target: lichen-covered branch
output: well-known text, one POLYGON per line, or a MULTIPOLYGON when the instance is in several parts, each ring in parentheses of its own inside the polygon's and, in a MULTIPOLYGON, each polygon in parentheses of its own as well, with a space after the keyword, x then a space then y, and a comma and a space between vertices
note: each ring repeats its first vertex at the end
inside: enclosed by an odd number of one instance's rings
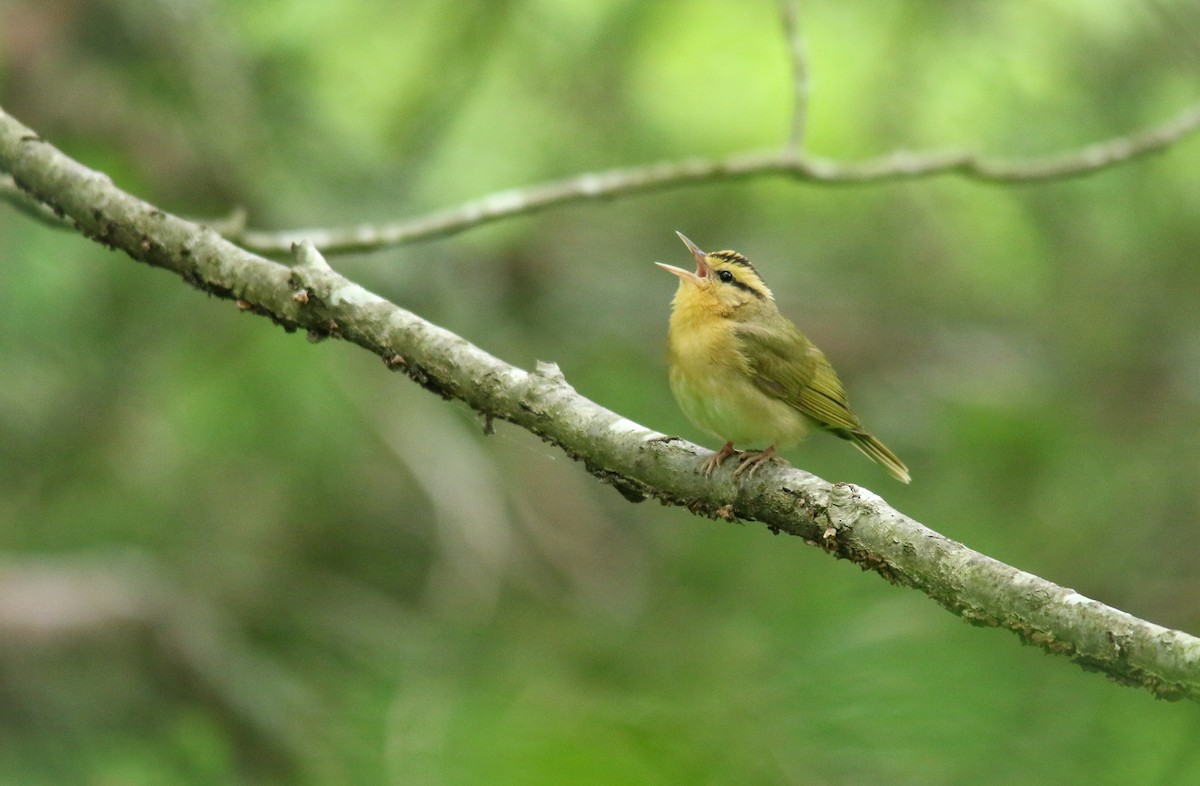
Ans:
POLYGON ((875 572, 894 584, 916 588, 972 623, 1008 628, 1024 641, 1165 698, 1200 700, 1200 639, 1149 623, 974 551, 907 518, 866 489, 826 481, 795 469, 766 467, 750 482, 736 484, 723 472, 710 481, 696 472, 700 447, 642 427, 577 394, 551 363, 529 372, 507 364, 457 336, 377 296, 332 270, 310 243, 299 245, 294 268, 251 254, 208 229, 163 212, 115 187, 107 177, 72 160, 0 109, 0 167, 29 196, 72 222, 88 237, 146 263, 172 271, 197 288, 233 301, 239 309, 264 316, 287 329, 349 341, 379 356, 386 365, 445 398, 460 400, 489 418, 507 420, 556 445, 633 501, 652 497, 714 518, 755 520, 875 572))
POLYGON ((801 152, 795 145, 778 150, 742 153, 719 159, 697 158, 589 173, 555 181, 497 192, 452 208, 397 222, 332 228, 311 228, 276 232, 258 231, 231 232, 228 237, 248 249, 265 254, 284 254, 296 242, 307 239, 327 254, 368 251, 458 233, 487 223, 583 201, 611 198, 646 191, 711 182, 717 180, 783 176, 802 181, 835 184, 869 184, 950 174, 988 183, 1024 183, 1067 178, 1089 174, 1165 148, 1200 129, 1200 104, 1196 104, 1164 124, 1076 149, 1024 159, 985 156, 968 150, 910 152, 900 151, 856 162, 842 162, 801 152))
POLYGON ((5 173, 0 173, 0 199, 31 218, 50 227, 70 229, 73 225, 65 217, 57 215, 49 207, 31 198, 17 186, 12 176, 5 173))

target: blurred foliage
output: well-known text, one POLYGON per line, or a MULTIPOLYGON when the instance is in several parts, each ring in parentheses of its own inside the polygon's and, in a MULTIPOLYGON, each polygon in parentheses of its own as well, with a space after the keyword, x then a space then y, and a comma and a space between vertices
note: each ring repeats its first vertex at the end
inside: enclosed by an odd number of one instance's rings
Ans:
MULTIPOLYGON (((893 589, 793 540, 622 499, 561 454, 504 423, 488 438, 474 415, 440 401, 336 341, 315 347, 71 234, 0 209, 0 549, 0 784, 353 783, 1179 783, 1200 781, 1197 708, 1160 702, 1022 646, 1009 634, 969 628, 913 591, 893 589), (78 571, 78 559, 126 589, 108 606, 78 571)), ((831 188, 770 179, 703 185, 548 211, 433 242, 334 261, 348 276, 520 366, 553 359, 582 393, 651 427, 700 439, 669 398, 662 352, 673 281, 649 263, 687 260, 672 230, 755 259, 785 308, 835 361, 864 420, 910 464, 915 482, 902 489, 842 442, 817 436, 789 456, 823 477, 866 484, 924 523, 989 554, 1161 624, 1200 632, 1200 445, 1200 139, 1186 139, 1165 153, 1080 180, 1006 188, 953 179, 831 188)), ((501 189, 596 169, 780 145, 789 127, 789 68, 774 3, 505 0, 317 3, 300 0, 5 0, 0 5, 0 106, 132 192, 185 216, 218 217, 244 206, 257 229, 395 220, 501 189)), ((838 158, 963 145, 1013 157, 1068 149, 1165 121, 1196 99, 1200 13, 1186 2, 803 3, 801 19, 812 73, 809 149, 838 158)))

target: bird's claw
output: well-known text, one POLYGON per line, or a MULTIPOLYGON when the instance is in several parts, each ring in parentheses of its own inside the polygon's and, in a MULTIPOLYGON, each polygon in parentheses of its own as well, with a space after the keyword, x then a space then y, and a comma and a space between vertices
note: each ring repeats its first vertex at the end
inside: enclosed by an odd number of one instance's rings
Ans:
POLYGON ((720 450, 707 458, 701 465, 701 472, 706 478, 711 477, 713 473, 723 462, 726 458, 737 453, 731 442, 727 442, 720 450))
POLYGON ((744 472, 747 479, 752 478, 758 468, 767 463, 787 464, 785 460, 775 454, 775 450, 773 446, 761 451, 746 451, 739 460, 739 465, 733 474, 735 479, 740 478, 744 472))
POLYGON ((733 473, 734 479, 740 479, 744 474, 746 478, 752 478, 758 468, 767 463, 787 464, 786 460, 776 455, 774 445, 762 451, 750 451, 740 452, 734 449, 731 442, 727 442, 721 449, 706 459, 701 465, 700 470, 705 477, 711 477, 718 467, 729 457, 739 453, 738 466, 733 473))

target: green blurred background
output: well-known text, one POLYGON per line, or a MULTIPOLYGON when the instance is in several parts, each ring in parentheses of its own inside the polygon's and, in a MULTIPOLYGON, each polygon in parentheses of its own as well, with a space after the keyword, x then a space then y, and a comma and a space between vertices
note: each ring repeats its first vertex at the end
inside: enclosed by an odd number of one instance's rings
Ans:
MULTIPOLYGON (((334 341, 315 346, 85 240, 0 208, 0 783, 833 784, 1200 783, 1200 712, 1115 685, 994 630, 971 628, 915 592, 894 588, 793 539, 624 500, 560 453, 506 423, 486 438, 475 415, 424 392, 361 351, 334 341)), ((675 229, 707 248, 736 247, 757 263, 783 307, 835 362, 864 421, 908 462, 915 481, 903 488, 841 441, 817 436, 788 457, 826 479, 864 484, 919 521, 992 556, 1164 625, 1200 633, 1200 139, 1186 139, 1167 152, 1080 180, 998 188, 951 177, 856 187, 815 186, 774 178, 708 184, 562 208, 407 247, 332 260, 349 277, 521 367, 552 359, 583 394, 648 426, 706 442, 676 408, 665 381, 665 323, 676 282, 650 262, 688 263, 675 229)), ((0 106, 124 188, 183 216, 216 219, 242 206, 259 230, 399 220, 501 189, 604 168, 778 146, 788 133, 791 87, 778 7, 769 0, 594 1, 0 0, 0 106)), ((1200 96, 1200 12, 1189 2, 813 2, 801 9, 812 77, 809 150, 848 161, 900 149, 972 148, 1014 158, 1072 148, 1168 120, 1200 96)))

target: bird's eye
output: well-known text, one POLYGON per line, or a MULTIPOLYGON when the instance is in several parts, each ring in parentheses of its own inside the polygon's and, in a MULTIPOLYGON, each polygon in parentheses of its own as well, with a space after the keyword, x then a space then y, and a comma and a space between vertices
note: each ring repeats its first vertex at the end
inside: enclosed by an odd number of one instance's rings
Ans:
POLYGON ((730 283, 734 281, 734 275, 728 270, 721 270, 716 274, 720 280, 725 283, 730 283))

